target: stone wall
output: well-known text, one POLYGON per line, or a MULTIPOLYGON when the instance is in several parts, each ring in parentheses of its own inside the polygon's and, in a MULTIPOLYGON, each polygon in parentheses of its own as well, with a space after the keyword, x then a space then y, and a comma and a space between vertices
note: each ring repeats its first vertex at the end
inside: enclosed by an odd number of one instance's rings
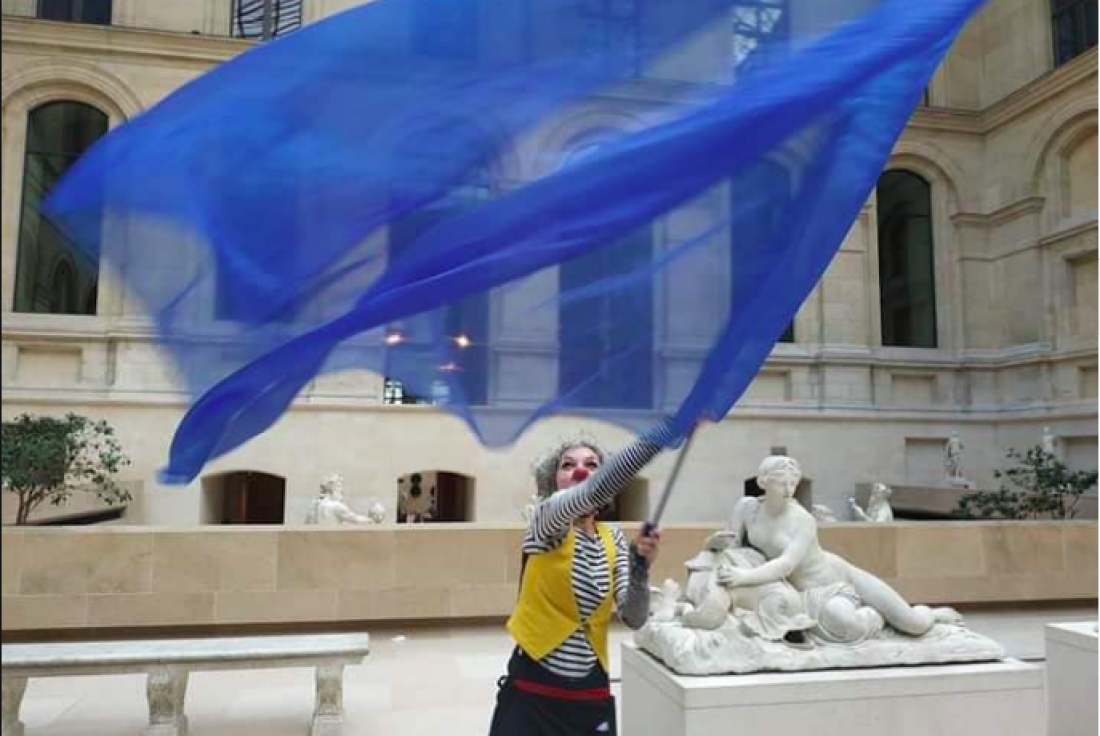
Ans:
MULTIPOLYGON (((182 627, 490 617, 506 617, 515 601, 520 570, 520 526, 437 525, 329 530, 274 527, 188 530, 127 528, 3 530, 3 627, 4 632, 87 628, 182 627)), ((1089 600, 1097 597, 1097 524, 1082 522, 960 522, 954 523, 838 524, 821 529, 822 545, 885 579, 913 602, 959 604, 1089 600)), ((682 561, 693 555, 715 527, 708 525, 677 525, 664 529, 662 553, 652 579, 682 578, 682 561)))

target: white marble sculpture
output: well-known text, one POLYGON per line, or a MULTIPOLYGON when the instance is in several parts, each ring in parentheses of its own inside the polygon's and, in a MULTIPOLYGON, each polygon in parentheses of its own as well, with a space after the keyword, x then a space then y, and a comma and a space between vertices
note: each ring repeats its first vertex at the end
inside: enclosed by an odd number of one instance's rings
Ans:
POLYGON ((306 524, 325 526, 336 526, 344 524, 359 524, 376 523, 370 517, 353 512, 343 497, 344 479, 338 474, 332 474, 322 481, 319 494, 314 500, 305 521, 306 524))
POLYGON ((813 517, 820 523, 836 523, 838 520, 831 508, 822 504, 813 504, 812 509, 813 517))
POLYGON ((873 523, 888 523, 894 521, 894 514, 889 502, 892 491, 889 486, 882 483, 875 483, 872 487, 866 510, 861 507, 853 496, 848 499, 856 520, 873 523))
POLYGON ((680 674, 709 674, 994 660, 1004 656, 1000 645, 965 628, 954 609, 910 605, 895 590, 874 575, 819 547, 816 520, 792 498, 802 474, 795 459, 772 455, 761 464, 757 477, 764 497, 740 499, 726 528, 708 538, 704 550, 686 563, 688 575, 683 591, 669 581, 655 597, 650 621, 634 635, 637 643, 680 674))
POLYGON ((1049 455, 1057 457, 1057 437, 1054 435, 1049 427, 1045 426, 1042 431, 1040 442, 1040 446, 1043 451, 1049 455))
POLYGON ((963 467, 963 455, 964 445, 958 433, 953 431, 950 437, 945 444, 943 454, 945 475, 949 486, 960 488, 972 488, 973 484, 965 478, 963 467))

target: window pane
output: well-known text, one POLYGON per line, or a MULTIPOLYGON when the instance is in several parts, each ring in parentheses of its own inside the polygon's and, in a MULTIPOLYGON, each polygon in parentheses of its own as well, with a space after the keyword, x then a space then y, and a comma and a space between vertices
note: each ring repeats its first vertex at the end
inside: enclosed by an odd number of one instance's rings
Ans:
POLYGON ((56 182, 87 148, 108 130, 108 118, 102 112, 81 103, 57 102, 33 110, 28 117, 27 149, 25 158, 14 304, 14 311, 77 314, 94 314, 96 309, 98 266, 79 253, 41 213, 41 204, 56 182))
MULTIPOLYGON (((265 0, 233 0, 231 30, 231 35, 241 38, 263 40, 265 28, 265 0)), ((287 34, 301 27, 302 21, 302 8, 303 0, 269 0, 271 16, 270 21, 270 32, 272 38, 287 34)))
POLYGON ((1097 45, 1097 0, 1051 0, 1052 24, 1055 64, 1060 66, 1097 45))
POLYGON ((882 339, 883 345, 909 347, 937 347, 934 275, 934 258, 929 185, 917 175, 906 171, 891 171, 882 175, 878 187, 878 222, 882 339))
MULTIPOLYGON (((648 286, 592 298, 564 301, 559 309, 559 384, 562 395, 575 392, 567 401, 574 406, 616 406, 634 408, 650 408, 653 402, 652 344, 643 344, 629 337, 652 336, 653 310, 652 288, 648 286), (629 361, 629 380, 625 380, 624 361, 629 361)), ((615 244, 562 263, 559 278, 571 288, 580 288, 609 273, 625 274, 644 266, 650 259, 653 245, 651 230, 647 227, 624 238, 615 244)))
POLYGON ((37 16, 41 19, 101 25, 110 25, 112 13, 112 0, 39 0, 37 16))

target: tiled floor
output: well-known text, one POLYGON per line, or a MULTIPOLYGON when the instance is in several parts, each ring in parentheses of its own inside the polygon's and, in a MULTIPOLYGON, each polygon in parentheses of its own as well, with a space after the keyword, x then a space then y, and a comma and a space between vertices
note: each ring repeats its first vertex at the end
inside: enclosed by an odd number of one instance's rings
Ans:
MULTIPOLYGON (((348 669, 345 682, 346 736, 479 736, 486 733, 496 686, 512 644, 501 626, 468 626, 409 630, 377 630, 373 632, 372 653, 365 665, 348 669)), ((312 704, 312 672, 307 669, 197 673, 191 676, 187 704, 192 736, 302 736, 307 733, 312 704)), ((136 675, 31 680, 22 707, 28 736, 139 736, 146 723, 144 678, 136 675)), ((968 613, 967 620, 973 628, 1002 642, 1011 656, 1026 659, 1042 659, 1044 622, 1096 619, 1095 608, 1063 607, 968 613)), ((618 643, 629 635, 621 629, 613 634, 612 679, 619 678, 618 643)))

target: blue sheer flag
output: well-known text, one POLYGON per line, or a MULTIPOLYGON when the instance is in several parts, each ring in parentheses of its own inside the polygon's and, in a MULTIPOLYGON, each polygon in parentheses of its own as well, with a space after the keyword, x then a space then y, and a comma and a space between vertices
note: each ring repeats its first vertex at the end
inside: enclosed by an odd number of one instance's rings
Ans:
POLYGON ((195 400, 176 431, 164 480, 188 483, 212 460, 260 434, 277 420, 311 381, 325 372, 367 368, 400 382, 406 392, 438 398, 488 445, 505 445, 540 417, 571 412, 641 429, 667 416, 683 434, 702 416, 723 417, 740 397, 845 237, 937 64, 979 2, 964 0, 376 0, 249 51, 211 71, 106 137, 79 161, 50 197, 48 211, 88 256, 112 265, 148 310, 195 400))

